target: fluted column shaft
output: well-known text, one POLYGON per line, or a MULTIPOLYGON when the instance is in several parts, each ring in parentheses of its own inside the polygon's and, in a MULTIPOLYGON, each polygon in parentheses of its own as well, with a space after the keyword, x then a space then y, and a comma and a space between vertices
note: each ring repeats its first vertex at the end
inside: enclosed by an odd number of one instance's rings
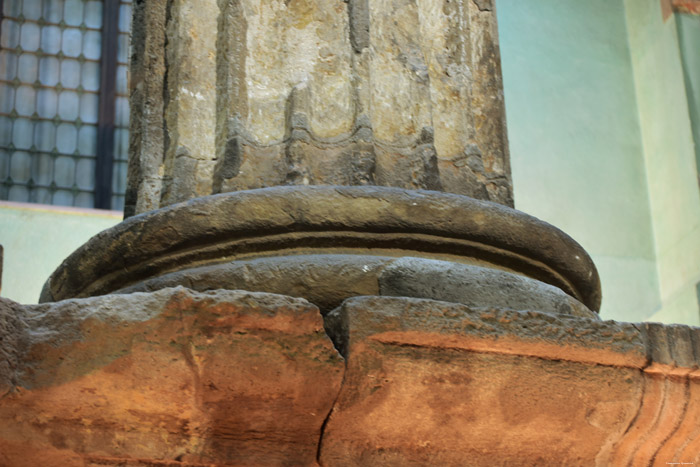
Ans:
POLYGON ((512 194, 495 11, 491 0, 264 0, 205 0, 199 1, 167 0, 139 3, 135 11, 132 74, 132 137, 126 215, 131 215, 203 195, 279 185, 375 185, 434 190, 463 194, 512 206, 512 194))

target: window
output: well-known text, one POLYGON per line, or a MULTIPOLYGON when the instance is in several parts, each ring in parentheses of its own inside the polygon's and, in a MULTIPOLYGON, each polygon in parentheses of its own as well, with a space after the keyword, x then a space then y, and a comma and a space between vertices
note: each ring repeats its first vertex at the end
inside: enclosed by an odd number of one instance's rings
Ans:
POLYGON ((0 200, 123 210, 128 148, 128 121, 129 117, 127 71, 132 0, 0 0, 2 15, 0 26, 0 200))

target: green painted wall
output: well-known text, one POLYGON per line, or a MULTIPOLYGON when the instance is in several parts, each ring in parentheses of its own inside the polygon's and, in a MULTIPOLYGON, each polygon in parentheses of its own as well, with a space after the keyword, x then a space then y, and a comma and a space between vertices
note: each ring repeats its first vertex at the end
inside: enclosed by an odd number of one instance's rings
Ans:
MULTIPOLYGON (((662 307, 653 320, 678 321, 696 325, 700 324, 700 315, 696 285, 700 280, 700 201, 693 135, 678 38, 677 17, 672 16, 665 23, 658 12, 659 6, 657 0, 625 0, 630 44, 647 176, 662 307)), ((700 42, 696 42, 694 51, 700 50, 700 42)))
POLYGON ((559 0, 498 0, 497 5, 516 207, 555 225, 575 238, 593 257, 602 278, 604 318, 631 321, 642 321, 661 306, 655 259, 655 246, 648 198, 642 139, 636 100, 633 69, 627 36, 625 10, 622 0, 563 1, 559 0))
MULTIPOLYGON (((696 164, 700 168, 700 16, 696 16, 684 14, 676 15, 677 21, 680 47, 683 64, 688 103, 695 144, 696 164)), ((699 184, 700 182, 700 170, 699 172, 699 184)))
POLYGON ((700 325, 697 284, 700 280, 700 203, 693 132, 700 134, 697 117, 700 104, 700 18, 678 15, 663 22, 659 0, 588 0, 584 2, 553 0, 497 0, 516 207, 556 225, 574 237, 589 251, 600 271, 603 284, 603 318, 633 321, 646 319, 700 325), (694 131, 690 116, 697 120, 694 131))
POLYGON ((0 243, 4 248, 4 261, 1 296, 26 304, 37 303, 42 286, 49 276, 69 254, 97 233, 118 223, 121 219, 121 214, 113 211, 86 210, 0 202, 0 243))

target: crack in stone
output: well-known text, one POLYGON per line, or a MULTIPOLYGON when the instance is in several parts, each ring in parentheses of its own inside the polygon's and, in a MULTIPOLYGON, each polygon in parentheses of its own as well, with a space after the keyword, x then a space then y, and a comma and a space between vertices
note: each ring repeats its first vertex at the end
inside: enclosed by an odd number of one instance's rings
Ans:
POLYGON ((329 340, 330 340, 334 348, 341 356, 344 363, 343 376, 336 395, 330 408, 321 425, 317 447, 316 456, 316 461, 320 467, 322 464, 321 459, 324 437, 325 437, 327 425, 337 404, 343 389, 346 382, 347 368, 347 356, 341 352, 326 326, 326 316, 321 315, 324 325, 324 332, 329 340))
POLYGON ((324 464, 321 461, 322 450, 323 448, 323 443, 326 432, 327 425, 333 413, 342 392, 345 382, 347 371, 347 361, 345 367, 343 371, 343 378, 339 387, 338 393, 335 398, 321 426, 317 447, 316 458, 316 462, 321 466, 324 464))

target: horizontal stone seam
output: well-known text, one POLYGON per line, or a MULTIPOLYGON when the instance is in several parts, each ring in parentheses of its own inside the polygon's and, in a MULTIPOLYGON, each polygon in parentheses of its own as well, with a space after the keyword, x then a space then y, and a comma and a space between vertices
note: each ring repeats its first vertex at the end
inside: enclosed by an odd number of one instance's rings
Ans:
POLYGON ((584 347, 577 345, 568 345, 563 347, 556 344, 544 344, 546 348, 541 352, 534 352, 530 350, 533 344, 544 345, 535 340, 530 341, 517 339, 511 339, 500 337, 496 339, 466 338, 461 337, 456 339, 446 338, 444 342, 418 342, 418 339, 414 340, 400 332, 388 332, 380 334, 372 335, 367 339, 390 345, 474 351, 480 353, 492 353, 506 355, 518 355, 539 358, 547 360, 567 361, 618 367, 625 367, 638 369, 649 375, 656 375, 681 380, 687 378, 692 381, 700 381, 700 370, 698 366, 686 367, 658 363, 651 361, 645 357, 629 357, 625 353, 584 347), (579 358, 572 358, 571 352, 574 348, 579 358), (592 354, 591 358, 584 358, 582 354, 592 354), (618 358, 610 357, 610 353, 616 354, 618 358))
POLYGON ((700 370, 698 366, 688 367, 657 363, 657 362, 650 361, 649 365, 643 368, 643 370, 646 374, 667 377, 673 379, 682 379, 687 378, 693 381, 700 381, 700 370))
POLYGON ((647 366, 648 362, 646 356, 631 356, 625 353, 599 349, 586 348, 578 345, 568 345, 564 346, 548 343, 544 344, 535 340, 513 339, 501 337, 496 339, 490 338, 466 338, 462 337, 454 338, 443 338, 438 342, 422 341, 400 332, 387 332, 380 334, 372 335, 367 339, 384 344, 411 347, 423 347, 452 350, 465 350, 480 353, 487 353, 531 357, 555 361, 565 361, 606 366, 632 368, 642 370, 647 366), (533 344, 538 344, 543 349, 532 351, 533 344))
MULTIPOLYGON (((503 263, 518 261, 538 271, 545 272, 552 278, 557 278, 556 283, 534 277, 535 279, 559 288, 583 303, 585 303, 580 291, 560 272, 545 263, 513 251, 473 240, 420 233, 400 232, 377 232, 334 229, 330 230, 295 230, 262 236, 241 236, 234 238, 213 239, 209 242, 200 244, 195 247, 182 246, 158 257, 151 257, 139 263, 129 265, 128 269, 119 269, 103 275, 91 283, 83 285, 82 290, 72 293, 77 297, 86 297, 96 293, 108 293, 140 282, 143 278, 133 275, 141 269, 151 270, 161 264, 166 263, 164 269, 158 272, 158 276, 183 270, 182 264, 186 264, 188 255, 200 257, 192 262, 190 268, 206 264, 211 258, 216 257, 216 263, 223 263, 238 259, 251 259, 263 253, 275 252, 279 254, 289 249, 309 248, 313 241, 324 235, 336 241, 343 236, 350 242, 361 239, 366 241, 360 246, 338 246, 334 248, 361 249, 383 248, 372 242, 392 241, 394 236, 400 236, 402 241, 409 239, 434 244, 436 239, 445 243, 444 248, 429 253, 437 255, 449 254, 449 246, 472 248, 482 253, 488 253, 505 259, 503 263), (286 249, 282 248, 254 251, 237 255, 235 251, 221 254, 222 250, 236 249, 237 243, 244 242, 277 244, 286 238, 299 243, 286 249), (126 284, 118 280, 121 276, 135 278, 126 284)), ((399 245, 393 248, 383 247, 405 252, 426 253, 420 249, 403 248, 399 245)), ((60 288, 53 297, 63 299, 60 288)), ((152 272, 146 277, 154 277, 152 272)))

